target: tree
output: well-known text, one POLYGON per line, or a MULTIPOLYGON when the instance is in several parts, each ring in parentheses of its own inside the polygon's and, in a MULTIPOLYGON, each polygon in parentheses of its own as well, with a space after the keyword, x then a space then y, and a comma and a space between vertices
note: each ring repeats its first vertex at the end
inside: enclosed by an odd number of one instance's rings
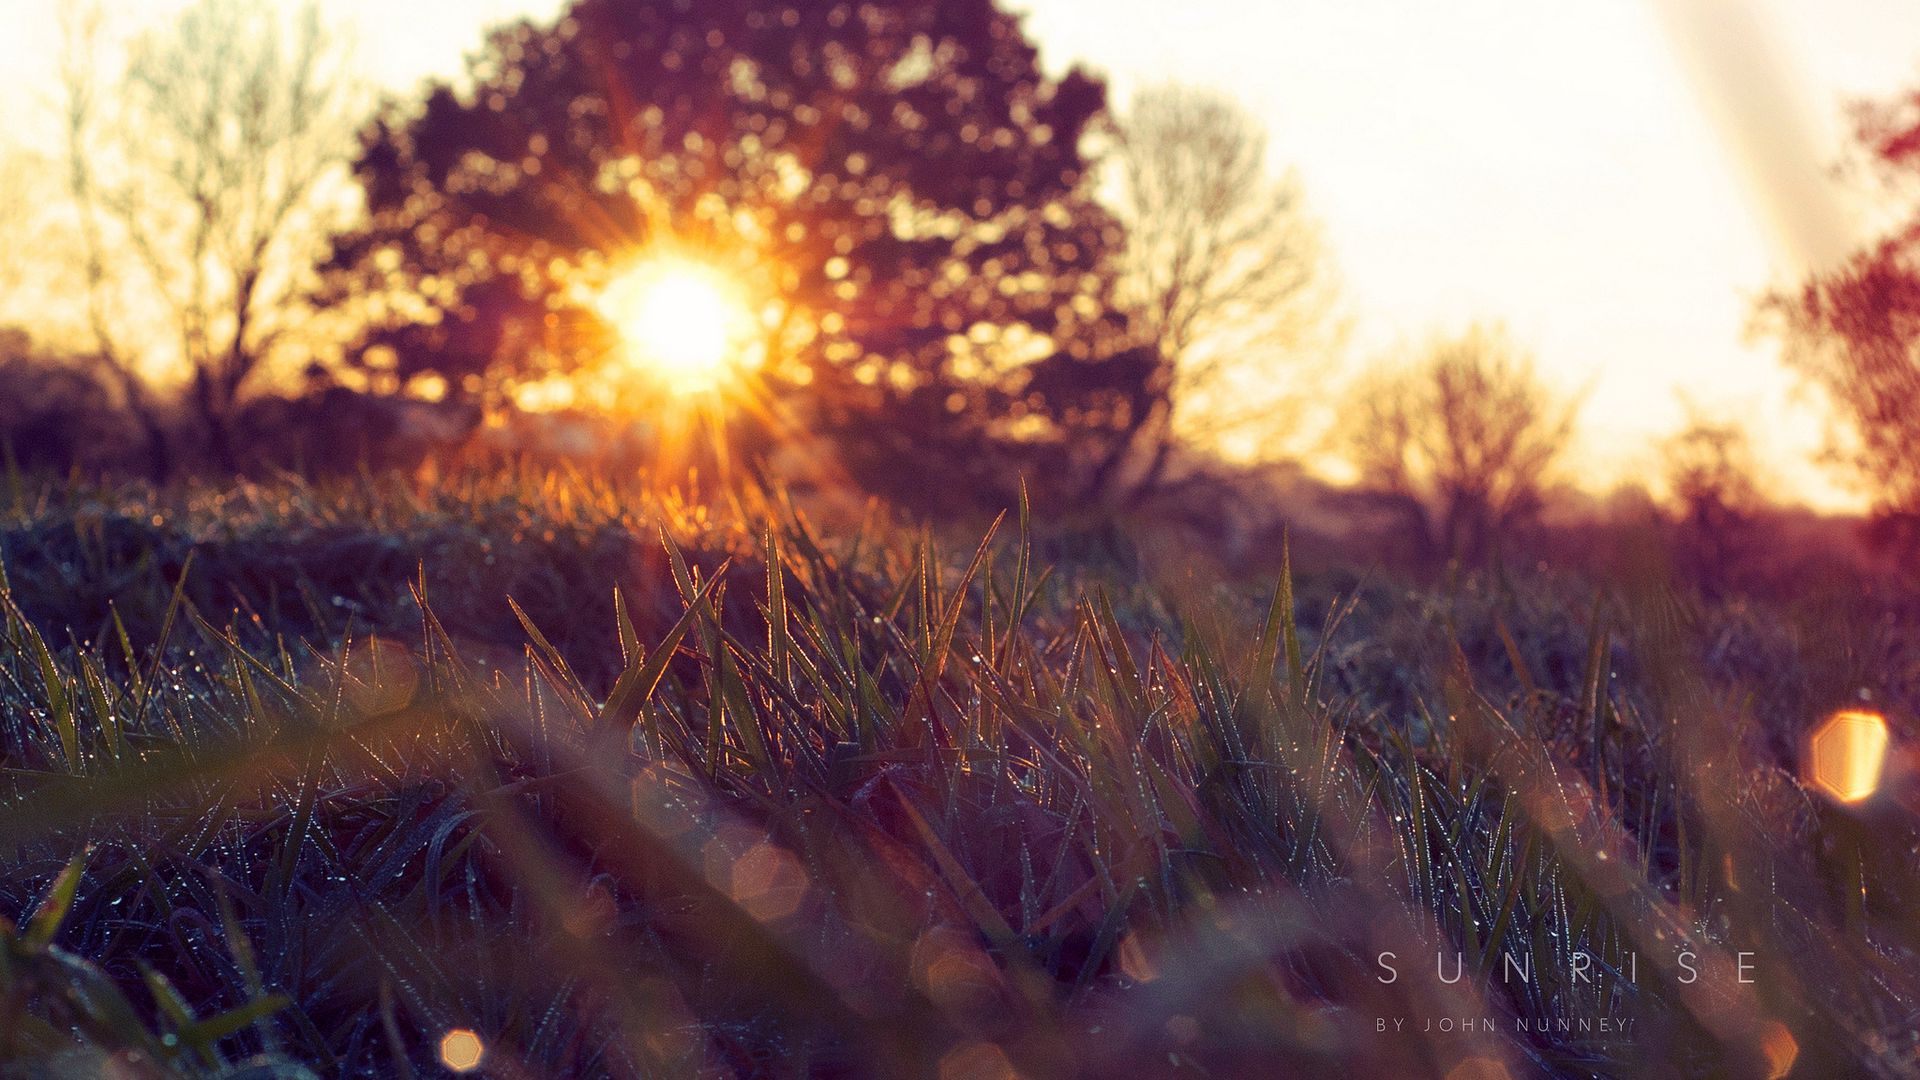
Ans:
POLYGON ((353 92, 343 64, 344 51, 323 27, 315 2, 291 13, 265 0, 195 0, 171 22, 136 37, 117 81, 102 82, 98 10, 71 19, 64 65, 70 190, 79 205, 90 302, 89 321, 99 352, 160 447, 143 381, 157 357, 119 342, 109 321, 112 285, 136 277, 141 292, 160 301, 177 330, 177 355, 190 373, 189 398, 216 464, 229 470, 238 464, 228 428, 246 387, 299 320, 293 310, 300 272, 329 219, 323 181, 343 162, 353 123, 353 92))
MULTIPOLYGON (((1920 539, 1920 209, 1903 224, 1834 268, 1814 273, 1797 290, 1774 294, 1762 305, 1765 321, 1784 343, 1786 361, 1829 396, 1841 421, 1834 433, 1832 458, 1872 492, 1881 533, 1920 539)), ((1861 108, 1857 116, 1857 139, 1892 191, 1912 197, 1920 183, 1920 90, 1891 105, 1861 108)))
POLYGON ((1745 554, 1753 519, 1763 502, 1755 479, 1756 467, 1750 436, 1745 429, 1730 421, 1715 421, 1694 412, 1685 427, 1667 440, 1663 448, 1665 480, 1675 516, 1673 521, 1679 553, 1697 580, 1714 585, 1745 554))
POLYGON ((1149 484, 1161 475, 1176 427, 1218 435, 1259 421, 1272 434, 1275 410, 1290 404, 1277 369, 1317 346, 1330 347, 1330 275, 1323 261, 1318 228, 1306 213, 1298 179, 1290 175, 1275 179, 1267 169, 1267 137, 1258 121, 1226 95, 1190 87, 1166 85, 1138 93, 1120 127, 1118 143, 1118 203, 1127 234, 1122 301, 1134 317, 1138 336, 1171 362, 1169 384, 1156 400, 1152 429, 1157 435, 1144 478, 1149 484))
POLYGON ((1403 512, 1423 551, 1432 556, 1474 560, 1496 554, 1503 538, 1538 514, 1545 488, 1571 434, 1578 411, 1578 400, 1561 399, 1536 375, 1532 360, 1500 329, 1476 325, 1460 336, 1436 341, 1416 364, 1406 367, 1380 365, 1355 387, 1352 408, 1343 422, 1350 455, 1365 485, 1403 512))
POLYGON ((835 439, 854 470, 876 485, 945 500, 923 469, 1005 486, 1008 460, 1082 466, 1102 455, 1088 443, 1137 425, 1125 334, 1108 303, 1119 228, 1092 198, 1082 139, 1104 112, 1103 85, 1078 71, 1049 78, 1015 17, 988 0, 901 0, 800 4, 745 0, 578 0, 551 24, 520 23, 494 31, 462 86, 434 85, 420 108, 391 107, 365 132, 355 169, 369 208, 368 224, 336 238, 322 294, 330 305, 356 309, 366 325, 347 363, 390 373, 398 384, 437 375, 458 393, 493 397, 550 374, 594 368, 614 346, 592 298, 621 267, 661 252, 705 262, 740 284, 764 318, 764 389, 835 439))

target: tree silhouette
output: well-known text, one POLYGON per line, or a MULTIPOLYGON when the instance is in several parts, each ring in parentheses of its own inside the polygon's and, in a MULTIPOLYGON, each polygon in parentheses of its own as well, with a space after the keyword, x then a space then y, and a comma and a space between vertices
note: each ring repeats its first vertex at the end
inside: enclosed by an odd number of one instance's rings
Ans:
MULTIPOLYGON (((1770 296, 1762 312, 1785 342, 1787 362, 1828 393, 1845 428, 1835 432, 1834 457, 1871 490, 1879 519, 1875 533, 1907 545, 1920 544, 1920 211, 1904 224, 1831 270, 1814 274, 1798 290, 1770 296)), ((1858 115, 1857 137, 1892 189, 1910 196, 1920 178, 1920 90, 1888 106, 1863 108, 1858 115)))
POLYGON ((1543 488, 1566 445, 1577 414, 1577 401, 1560 401, 1534 372, 1532 361, 1498 328, 1477 326, 1457 337, 1438 341, 1412 367, 1381 367, 1370 373, 1356 386, 1345 429, 1350 455, 1365 485, 1403 512, 1423 552, 1434 557, 1477 559, 1496 553, 1506 535, 1532 518, 1541 508, 1543 488))
POLYGON ((1731 421, 1710 419, 1689 406, 1689 423, 1663 443, 1664 475, 1674 515, 1672 521, 1677 556, 1696 580, 1710 587, 1720 586, 1739 560, 1748 553, 1754 517, 1764 504, 1755 479, 1758 469, 1748 430, 1731 421))
POLYGON ((470 68, 470 86, 434 85, 419 109, 391 108, 365 132, 356 170, 370 210, 368 226, 338 238, 327 271, 327 300, 358 311, 367 328, 348 360, 389 369, 401 384, 432 373, 459 393, 484 396, 596 361, 612 343, 589 298, 623 264, 656 250, 696 255, 742 282, 761 305, 768 351, 763 384, 782 399, 806 401, 807 423, 839 439, 847 461, 878 486, 929 493, 916 463, 960 472, 970 483, 1005 483, 1007 458, 1057 465, 1104 461, 1110 433, 1137 427, 1132 389, 1142 363, 1108 304, 1118 228, 1092 199, 1080 143, 1105 109, 1104 86, 1080 72, 1048 78, 1017 20, 990 0, 776 3, 759 0, 578 0, 553 24, 518 23, 495 31, 470 68))

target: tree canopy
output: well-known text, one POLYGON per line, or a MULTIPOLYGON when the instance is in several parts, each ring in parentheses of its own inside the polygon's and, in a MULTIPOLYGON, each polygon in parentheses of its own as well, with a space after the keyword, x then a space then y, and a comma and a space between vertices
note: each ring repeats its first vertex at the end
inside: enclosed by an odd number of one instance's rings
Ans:
MULTIPOLYGON (((1767 306, 1786 342, 1788 362, 1829 394, 1842 425, 1835 441, 1835 455, 1871 491, 1883 525, 1896 525, 1908 544, 1920 541, 1920 421, 1914 402, 1920 399, 1920 198, 1904 222, 1836 267, 1814 274, 1796 290, 1771 297, 1767 306)), ((1863 149, 1894 191, 1912 197, 1920 180, 1920 90, 1899 101, 1860 110, 1857 134, 1863 149)))
POLYGON ((326 300, 352 311, 364 329, 348 361, 400 382, 439 375, 455 394, 483 395, 603 358, 612 341, 590 298, 624 264, 662 250, 720 265, 751 292, 769 360, 760 377, 772 397, 805 402, 809 424, 838 438, 855 468, 885 471, 930 458, 972 470, 1000 469, 985 445, 1097 474, 1137 426, 1154 386, 1155 356, 1132 345, 1110 299, 1120 230, 1093 199, 1083 144, 1105 114, 1104 85, 1080 71, 1049 77, 1016 17, 989 0, 897 0, 809 4, 742 0, 578 0, 552 24, 519 23, 495 31, 461 83, 433 85, 421 106, 391 105, 365 130, 355 170, 369 209, 367 224, 337 238, 326 271, 326 300))

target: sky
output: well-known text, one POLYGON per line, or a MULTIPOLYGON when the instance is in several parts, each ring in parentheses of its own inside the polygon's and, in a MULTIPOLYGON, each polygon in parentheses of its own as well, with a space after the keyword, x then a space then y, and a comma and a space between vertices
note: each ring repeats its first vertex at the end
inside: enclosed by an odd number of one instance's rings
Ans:
MULTIPOLYGON (((1774 489, 1835 509, 1857 504, 1811 461, 1823 426, 1818 401, 1798 389, 1767 340, 1748 340, 1754 299, 1857 240, 1861 200, 1829 174, 1845 147, 1845 105, 1920 84, 1920 4, 1904 0, 1285 0, 1013 0, 1051 67, 1083 62, 1109 76, 1119 105, 1138 87, 1171 79, 1230 92, 1269 125, 1275 169, 1296 169, 1338 265, 1358 357, 1386 354, 1478 320, 1503 320, 1559 386, 1586 394, 1579 477, 1595 490, 1654 470, 1656 441, 1683 423, 1682 394, 1710 415, 1737 418, 1753 428, 1774 489)), ((349 29, 366 72, 383 87, 404 90, 430 75, 455 72, 485 25, 512 14, 553 15, 560 0, 327 0, 325 11, 349 29)), ((0 0, 0 102, 30 102, 0 110, 0 142, 31 143, 43 129, 26 88, 49 85, 60 0, 0 0)), ((106 1, 110 11, 145 17, 174 5, 106 1)))
POLYGON ((1811 460, 1821 444, 1822 409, 1780 365, 1776 347, 1747 337, 1755 298, 1848 243, 1846 190, 1826 175, 1844 151, 1845 105, 1920 84, 1920 5, 1907 0, 1556 0, 1451 0, 1443 5, 1382 0, 1185 0, 1028 0, 1031 32, 1054 53, 1085 58, 1109 71, 1121 103, 1134 87, 1167 79, 1208 84, 1238 95, 1269 124, 1276 163, 1297 168, 1341 267, 1361 355, 1402 347, 1476 319, 1503 319, 1562 387, 1585 390, 1583 476, 1595 488, 1655 469, 1655 442, 1683 422, 1682 392, 1706 413, 1742 419, 1754 429, 1776 488, 1831 507, 1855 505, 1811 460))

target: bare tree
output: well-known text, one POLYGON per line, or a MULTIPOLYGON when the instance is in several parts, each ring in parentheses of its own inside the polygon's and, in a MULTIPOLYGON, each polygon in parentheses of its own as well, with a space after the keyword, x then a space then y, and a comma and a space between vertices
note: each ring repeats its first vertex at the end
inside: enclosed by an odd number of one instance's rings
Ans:
POLYGON ((1172 385, 1154 422, 1161 438, 1147 478, 1158 478, 1174 428, 1217 435, 1243 429, 1255 420, 1274 426, 1276 411, 1291 403, 1285 388, 1304 373, 1296 361, 1315 346, 1332 347, 1331 282, 1316 225, 1305 211, 1300 185, 1292 175, 1277 178, 1269 172, 1267 136, 1259 122, 1232 99, 1210 91, 1169 84, 1139 93, 1119 124, 1119 209, 1128 233, 1121 301, 1134 316, 1138 336, 1172 362, 1172 385))
POLYGON ((1573 430, 1579 401, 1558 396, 1536 375, 1532 360, 1499 328, 1476 326, 1459 336, 1434 342, 1420 361, 1410 367, 1380 366, 1365 376, 1353 391, 1353 407, 1343 421, 1343 434, 1363 484, 1404 511, 1422 548, 1431 555, 1479 560, 1496 552, 1503 538, 1538 514, 1545 488, 1573 430))
POLYGON ((317 4, 308 1, 292 12, 267 0, 195 0, 176 19, 133 40, 121 76, 108 82, 99 76, 102 45, 98 12, 70 18, 65 62, 71 191, 79 205, 91 305, 89 319, 97 346, 134 405, 155 358, 117 343, 109 319, 110 286, 131 276, 163 304, 176 328, 178 354, 190 373, 190 401, 216 463, 228 469, 237 464, 229 427, 246 385, 295 325, 300 268, 323 236, 329 207, 322 189, 352 146, 354 95, 340 44, 322 27, 317 4))

